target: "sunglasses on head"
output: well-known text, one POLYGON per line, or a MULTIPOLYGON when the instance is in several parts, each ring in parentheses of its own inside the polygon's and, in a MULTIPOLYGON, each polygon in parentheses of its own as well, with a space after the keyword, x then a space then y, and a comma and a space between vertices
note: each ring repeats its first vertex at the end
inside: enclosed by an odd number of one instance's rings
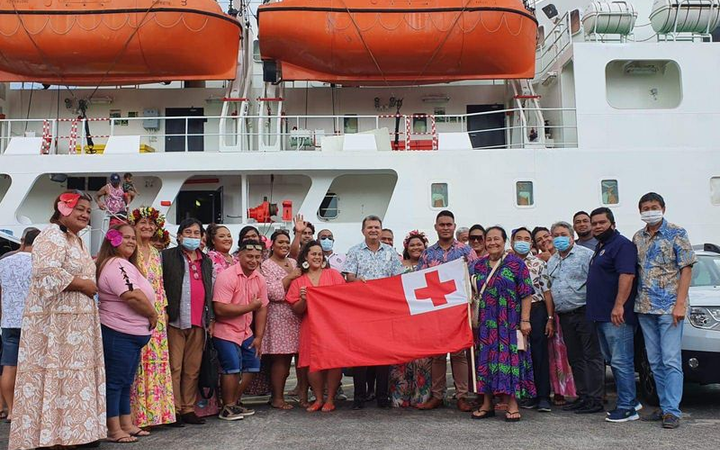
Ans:
POLYGON ((263 251, 263 247, 262 245, 248 244, 243 244, 242 246, 241 244, 240 250, 254 250, 262 252, 263 251))
POLYGON ((472 241, 482 241, 484 240, 484 236, 471 236, 473 235, 469 236, 469 240, 472 241))

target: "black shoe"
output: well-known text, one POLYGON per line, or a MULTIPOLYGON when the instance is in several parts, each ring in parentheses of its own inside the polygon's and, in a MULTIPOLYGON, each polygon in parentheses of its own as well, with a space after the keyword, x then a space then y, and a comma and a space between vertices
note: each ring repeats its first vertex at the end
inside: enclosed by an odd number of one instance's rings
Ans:
POLYGON ((662 420, 662 428, 669 429, 675 429, 679 427, 680 423, 680 418, 672 414, 668 413, 663 415, 662 420))
POLYGON ((589 414, 603 412, 605 411, 604 407, 601 401, 587 401, 584 407, 574 410, 574 414, 589 414))
POLYGON ((552 410, 550 401, 546 399, 541 399, 538 403, 537 408, 539 412, 551 412, 552 410))
POLYGON ((169 427, 180 428, 186 427, 185 426, 185 424, 182 418, 182 415, 178 414, 176 414, 176 421, 168 424, 169 427))
POLYGON ((354 399, 353 402, 352 408, 353 410, 357 410, 364 409, 365 405, 364 404, 364 400, 362 399, 354 399))
POLYGON ((520 402, 520 407, 524 409, 536 409, 538 406, 539 402, 537 398, 532 398, 534 399, 525 399, 520 402))
POLYGON ((377 399, 377 407, 383 409, 387 409, 391 408, 391 402, 387 399, 383 399, 379 397, 377 399))
POLYGON ((570 403, 566 405, 561 409, 564 411, 574 411, 578 409, 583 408, 585 405, 585 400, 579 397, 577 399, 570 403))
POLYGON ((195 413, 196 412, 191 412, 182 415, 182 419, 184 423, 188 424, 197 425, 201 425, 206 423, 206 419, 198 417, 195 413))

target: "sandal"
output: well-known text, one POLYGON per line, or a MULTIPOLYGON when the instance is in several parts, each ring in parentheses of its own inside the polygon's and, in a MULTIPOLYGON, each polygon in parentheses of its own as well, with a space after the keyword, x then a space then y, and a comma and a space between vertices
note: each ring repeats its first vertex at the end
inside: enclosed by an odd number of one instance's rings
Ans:
POLYGON ((306 411, 311 412, 315 412, 321 409, 323 406, 322 402, 317 401, 310 406, 306 408, 306 411))
POLYGON ((322 407, 321 411, 324 412, 330 412, 335 410, 336 408, 337 407, 333 404, 335 403, 325 403, 322 407))
POLYGON ((494 417, 496 416, 495 410, 491 410, 479 409, 477 410, 472 412, 471 417, 473 419, 480 420, 489 418, 494 417))
POLYGON ((119 444, 129 444, 138 442, 138 439, 136 437, 129 435, 125 435, 127 436, 121 436, 117 438, 114 439, 109 437, 105 439, 107 442, 119 444))
POLYGON ((561 395, 555 395, 552 401, 555 406, 565 406, 567 403, 565 397, 561 395))
POLYGON ((506 411, 508 407, 508 405, 507 403, 499 402, 494 405, 494 409, 497 411, 506 411))
POLYGON ((507 411, 505 419, 506 422, 518 422, 520 421, 522 417, 519 410, 515 411, 507 411), (511 416, 515 416, 516 417, 511 417, 511 416))
POLYGON ((145 430, 138 428, 138 430, 129 434, 134 437, 143 437, 150 436, 151 433, 145 430))

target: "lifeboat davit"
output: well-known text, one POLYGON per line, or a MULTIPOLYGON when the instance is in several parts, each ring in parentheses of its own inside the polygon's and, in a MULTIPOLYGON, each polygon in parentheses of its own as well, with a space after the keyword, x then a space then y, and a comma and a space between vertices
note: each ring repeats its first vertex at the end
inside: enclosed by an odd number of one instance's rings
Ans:
POLYGON ((415 84, 488 79, 518 79, 534 77, 537 22, 534 13, 519 0, 285 0, 258 6, 260 52, 265 62, 265 77, 287 80, 313 80, 349 85, 415 84))
POLYGON ((241 31, 241 26, 237 19, 226 14, 214 0, 24 0, 7 0, 0 3, 0 81, 29 81, 59 85, 100 85, 133 84, 165 81, 229 79, 235 78, 241 31))

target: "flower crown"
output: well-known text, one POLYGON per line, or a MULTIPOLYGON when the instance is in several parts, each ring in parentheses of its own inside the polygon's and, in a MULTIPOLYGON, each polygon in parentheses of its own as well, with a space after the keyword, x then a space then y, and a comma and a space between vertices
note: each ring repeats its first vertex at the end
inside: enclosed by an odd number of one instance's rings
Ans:
POLYGON ((410 240, 414 238, 418 238, 422 240, 425 244, 426 245, 428 244, 428 240, 425 234, 422 232, 418 230, 412 230, 414 231, 410 231, 404 239, 403 243, 403 247, 406 248, 408 247, 410 240))
POLYGON ((141 207, 133 210, 128 217, 128 220, 131 225, 134 225, 142 219, 146 218, 154 222, 157 227, 157 231, 156 233, 158 238, 164 238, 164 234, 168 232, 164 230, 165 220, 165 216, 153 207, 141 207))

